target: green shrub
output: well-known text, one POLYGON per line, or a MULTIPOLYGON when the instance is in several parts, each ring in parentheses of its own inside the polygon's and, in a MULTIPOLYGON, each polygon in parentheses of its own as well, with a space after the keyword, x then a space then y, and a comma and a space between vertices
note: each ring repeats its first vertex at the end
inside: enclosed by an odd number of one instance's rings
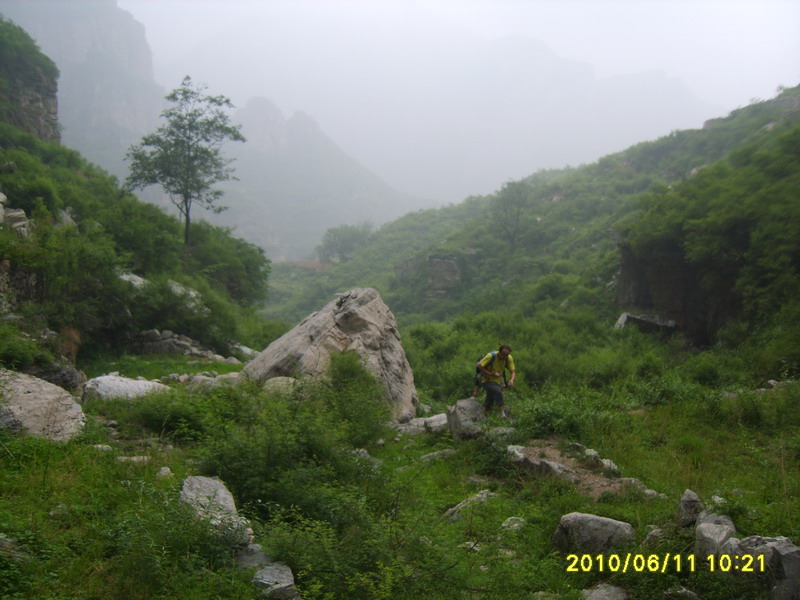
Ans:
POLYGON ((35 342, 28 337, 23 336, 19 330, 12 325, 6 324, 0 324, 0 365, 13 370, 17 370, 30 365, 36 362, 44 362, 47 358, 53 358, 35 342))

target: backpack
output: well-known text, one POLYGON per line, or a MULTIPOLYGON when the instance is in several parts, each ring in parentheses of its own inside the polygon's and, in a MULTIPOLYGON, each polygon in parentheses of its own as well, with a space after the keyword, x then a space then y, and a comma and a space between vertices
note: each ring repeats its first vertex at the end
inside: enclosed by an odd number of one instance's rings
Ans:
MULTIPOLYGON (((475 369, 475 377, 474 381, 476 386, 480 386, 482 382, 482 378, 483 374, 480 368, 479 364, 481 360, 485 357, 485 353, 479 356, 475 369)), ((507 385, 506 371, 508 367, 508 363, 506 360, 506 364, 502 374, 504 386, 508 386, 507 385)), ((492 359, 489 366, 493 367, 496 359, 497 352, 493 351, 490 352, 492 359)))

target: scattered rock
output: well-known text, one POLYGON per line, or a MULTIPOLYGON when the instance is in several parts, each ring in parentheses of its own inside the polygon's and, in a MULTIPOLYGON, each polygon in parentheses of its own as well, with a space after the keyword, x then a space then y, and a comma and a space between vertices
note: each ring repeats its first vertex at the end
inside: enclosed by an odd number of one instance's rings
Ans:
POLYGON ((601 583, 593 587, 581 591, 585 600, 628 600, 629 597, 626 591, 622 588, 608 584, 601 583))
POLYGON ((512 445, 507 447, 507 451, 510 455, 511 461, 519 465, 532 475, 537 476, 549 476, 575 484, 578 483, 578 479, 574 471, 560 463, 550 460, 533 456, 532 449, 521 446, 512 445))
POLYGON ((488 490, 482 490, 473 496, 450 508, 445 512, 444 517, 451 521, 457 520, 461 511, 470 506, 477 503, 477 504, 486 503, 489 499, 498 495, 488 490))
MULTIPOLYGON (((731 538, 720 549, 720 554, 727 554, 735 556, 748 555, 764 555, 766 569, 770 576, 773 586, 770 595, 770 600, 797 600, 800 596, 800 547, 793 544, 791 540, 785 537, 773 537, 751 536, 743 539, 731 538)), ((759 564, 754 564, 754 569, 760 569, 759 564)))
POLYGON ((553 536, 552 540, 555 547, 562 552, 602 552, 618 548, 635 540, 635 533, 633 528, 630 524, 612 519, 589 514, 575 512, 563 516, 553 536))
POLYGON ((630 326, 634 326, 640 331, 644 333, 664 333, 668 334, 674 332, 677 328, 677 322, 673 320, 664 318, 654 315, 635 315, 626 312, 621 314, 616 323, 614 328, 621 329, 630 326))
POLYGON ((253 578, 253 582, 262 590, 262 593, 265 597, 277 600, 294 600, 302 598, 295 587, 294 577, 290 568, 286 565, 282 563, 270 563, 257 570, 253 578))
POLYGON ((153 393, 168 391, 169 387, 159 382, 127 378, 116 375, 104 375, 90 380, 83 385, 83 401, 94 399, 102 400, 121 399, 135 399, 153 393))
POLYGON ((677 521, 680 526, 689 526, 695 523, 703 508, 702 502, 697 494, 691 490, 686 489, 682 497, 678 509, 677 521))
POLYGON ((666 590, 663 595, 665 600, 700 600, 700 596, 688 589, 680 585, 676 585, 666 590))
POLYGON ((59 442, 66 442, 82 432, 86 422, 86 418, 81 407, 73 396, 60 387, 29 375, 0 369, 0 382, 3 388, 3 402, 0 406, 0 428, 45 438, 59 442))
POLYGON ((207 520, 216 527, 231 535, 238 544, 245 546, 253 542, 253 532, 247 519, 239 516, 232 494, 218 478, 198 476, 192 476, 185 479, 182 486, 181 499, 195 510, 199 517, 207 520))
POLYGON ((501 525, 502 528, 507 530, 514 531, 521 529, 525 525, 526 521, 524 518, 512 516, 507 518, 501 525))
POLYGON ((448 406, 446 409, 446 415, 447 423, 453 438, 458 441, 476 437, 480 435, 482 431, 478 423, 484 420, 485 418, 482 405, 473 398, 458 400, 454 406, 448 406))
POLYGON ((448 457, 453 455, 457 453, 457 450, 452 448, 446 448, 441 450, 437 451, 421 456, 419 460, 423 462, 430 462, 448 457))

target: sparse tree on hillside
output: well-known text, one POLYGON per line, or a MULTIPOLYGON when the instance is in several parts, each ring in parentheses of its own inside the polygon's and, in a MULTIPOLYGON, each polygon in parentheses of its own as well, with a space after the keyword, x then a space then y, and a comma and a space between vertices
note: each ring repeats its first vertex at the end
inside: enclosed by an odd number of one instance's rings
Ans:
POLYGON ((168 94, 165 99, 172 104, 160 114, 166 122, 153 133, 145 136, 139 144, 131 147, 125 157, 131 162, 130 172, 125 185, 130 190, 143 188, 152 185, 160 185, 178 209, 184 222, 184 244, 188 247, 192 207, 195 203, 219 213, 226 208, 217 204, 222 195, 221 191, 212 187, 218 182, 235 179, 230 159, 225 159, 220 149, 226 141, 245 141, 238 125, 233 125, 224 110, 234 106, 226 96, 204 96, 205 86, 195 86, 190 77, 186 76, 179 87, 168 94))
POLYGON ((342 225, 328 229, 324 235, 322 242, 316 249, 321 262, 329 263, 334 262, 346 262, 354 257, 358 249, 364 246, 368 241, 373 230, 373 226, 368 221, 357 225, 342 225))
POLYGON ((496 224, 508 243, 510 254, 515 251, 524 225, 523 218, 531 206, 531 190, 529 185, 523 182, 509 182, 504 185, 492 204, 491 210, 496 224))

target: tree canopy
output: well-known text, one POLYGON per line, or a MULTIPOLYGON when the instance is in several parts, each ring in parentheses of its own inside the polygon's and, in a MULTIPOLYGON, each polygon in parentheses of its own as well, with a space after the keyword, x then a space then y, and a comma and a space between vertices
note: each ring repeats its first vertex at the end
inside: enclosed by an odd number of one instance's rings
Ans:
POLYGON ((126 181, 126 187, 131 190, 159 184, 177 208, 184 223, 184 244, 188 246, 191 220, 191 209, 194 204, 219 212, 226 208, 218 204, 223 192, 213 187, 217 183, 235 178, 230 163, 222 154, 222 145, 227 141, 245 141, 238 125, 233 125, 225 110, 234 107, 227 97, 205 95, 206 86, 195 86, 190 77, 185 76, 179 87, 168 94, 165 99, 172 104, 160 114, 166 122, 153 133, 145 136, 140 144, 132 146, 126 156, 131 163, 131 171, 126 181))

